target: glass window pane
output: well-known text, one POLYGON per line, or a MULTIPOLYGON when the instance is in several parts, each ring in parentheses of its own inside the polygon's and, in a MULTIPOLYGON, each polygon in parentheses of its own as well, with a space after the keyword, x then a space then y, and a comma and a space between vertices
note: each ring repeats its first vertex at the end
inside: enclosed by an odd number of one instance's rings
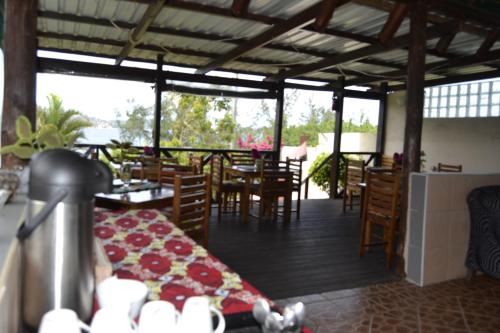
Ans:
POLYGON ((481 92, 489 92, 490 82, 484 82, 486 83, 482 83, 481 86, 481 92))
POLYGON ((493 82, 493 91, 498 92, 500 92, 500 81, 497 81, 493 82))
POLYGON ((441 97, 440 100, 440 106, 447 106, 448 101, 447 97, 441 97))
POLYGON ((450 119, 452 117, 456 117, 456 108, 450 108, 449 111, 449 115, 450 119))
POLYGON ((469 108, 469 115, 467 116, 472 117, 476 117, 477 115, 477 107, 473 106, 472 106, 470 107, 469 108))
POLYGON ((467 96, 460 96, 460 106, 466 106, 467 104, 467 96))
POLYGON ((431 111, 430 117, 432 118, 436 118, 437 116, 437 108, 432 108, 431 111))
POLYGON ((437 107, 438 105, 438 101, 440 100, 436 97, 437 98, 433 98, 432 101, 432 107, 437 107))
POLYGON ((457 97, 450 97, 450 106, 456 106, 457 101, 457 97))
POLYGON ((463 94, 467 94, 468 90, 467 89, 467 85, 460 85, 460 92, 461 96, 463 94))
POLYGON ((427 96, 424 101, 424 107, 427 107, 425 108, 429 107, 429 99, 427 96))
POLYGON ((459 117, 465 117, 466 115, 466 108, 464 107, 460 107, 459 112, 459 117))
POLYGON ((481 94, 480 104, 483 105, 488 105, 489 101, 489 94, 481 94))
POLYGON ((451 86, 450 89, 450 95, 455 95, 457 94, 458 86, 454 85, 455 86, 451 86))
POLYGON ((492 105, 500 104, 500 94, 498 93, 496 94, 492 94, 492 105))
POLYGON ((439 111, 439 117, 442 118, 446 118, 447 116, 447 108, 440 108, 439 111))
POLYGON ((478 84, 476 83, 472 83, 474 84, 470 84, 470 93, 477 93, 478 91, 478 84))
POLYGON ((448 87, 446 86, 442 87, 441 88, 441 96, 444 96, 448 94, 448 87))
POLYGON ((488 106, 481 106, 480 109, 480 117, 487 117, 488 115, 488 106))
POLYGON ((469 104, 472 105, 476 105, 478 101, 478 96, 476 95, 470 95, 470 100, 469 104))
POLYGON ((500 116, 500 105, 496 105, 492 106, 491 112, 491 116, 500 116))

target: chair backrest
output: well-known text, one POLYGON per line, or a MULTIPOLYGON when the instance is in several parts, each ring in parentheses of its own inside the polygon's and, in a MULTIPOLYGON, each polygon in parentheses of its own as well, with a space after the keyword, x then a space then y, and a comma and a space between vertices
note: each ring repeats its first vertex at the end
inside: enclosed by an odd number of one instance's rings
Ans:
POLYGON ((211 183, 213 188, 215 188, 220 191, 224 179, 223 168, 223 157, 219 155, 213 154, 211 160, 211 183))
POLYGON ((174 184, 174 177, 177 175, 187 176, 195 174, 193 166, 189 166, 174 164, 168 162, 160 161, 158 172, 158 182, 162 184, 174 184))
POLYGON ((292 172, 292 180, 293 190, 301 192, 300 191, 301 186, 302 182, 302 166, 303 160, 299 159, 291 159, 287 157, 286 162, 286 169, 291 172, 292 172))
POLYGON ((359 184, 364 182, 364 173, 365 175, 364 160, 355 160, 347 159, 345 165, 345 187, 348 188, 359 189, 359 184))
POLYGON ((381 159, 381 163, 380 166, 384 168, 393 168, 395 163, 394 164, 394 160, 393 156, 386 155, 382 155, 381 159))
POLYGON ((269 196, 274 197, 279 196, 286 195, 292 191, 292 181, 293 173, 289 171, 266 169, 263 168, 260 173, 259 196, 264 197, 269 196))
POLYGON ((399 215, 400 189, 400 180, 401 174, 398 172, 369 172, 368 170, 366 180, 367 185, 365 195, 363 214, 365 217, 373 222, 384 224, 390 220, 394 221, 399 215))
POLYGON ((438 166, 437 171, 440 172, 462 172, 462 165, 453 165, 438 163, 438 166))
POLYGON ((189 236, 207 248, 208 242, 208 223, 210 207, 210 184, 208 175, 203 174, 201 175, 176 175, 174 178, 174 193, 172 213, 172 222, 189 236))
POLYGON ((200 155, 198 156, 190 154, 189 157, 189 165, 193 167, 194 169, 194 173, 197 174, 203 174, 204 160, 203 156, 200 155))
POLYGON ((255 162, 252 156, 251 152, 234 152, 230 154, 230 161, 231 165, 254 165, 255 162))

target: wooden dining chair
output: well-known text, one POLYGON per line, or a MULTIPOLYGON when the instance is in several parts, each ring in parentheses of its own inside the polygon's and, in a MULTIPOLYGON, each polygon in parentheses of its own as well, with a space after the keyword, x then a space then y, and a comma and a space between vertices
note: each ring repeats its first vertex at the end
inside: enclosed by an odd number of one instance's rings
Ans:
POLYGON ((401 174, 395 171, 387 172, 372 172, 368 171, 366 179, 367 184, 362 217, 362 226, 360 248, 360 256, 363 256, 367 247, 379 245, 383 245, 386 255, 386 265, 388 269, 391 267, 394 250, 395 235, 400 213, 400 180, 401 174), (382 227, 382 236, 374 232, 374 226, 378 226, 382 227))
POLYGON ((196 155, 190 154, 189 157, 189 165, 193 167, 193 170, 195 174, 201 174, 203 173, 204 163, 204 157, 201 155, 196 155))
POLYGON ((228 205, 230 204, 234 214, 238 201, 238 193, 240 197, 244 190, 244 183, 225 179, 224 171, 223 158, 222 156, 213 154, 211 160, 211 178, 212 190, 215 195, 215 200, 217 204, 217 219, 220 223, 222 211, 227 211, 228 205))
POLYGON ((394 166, 394 160, 393 156, 386 155, 382 155, 381 158, 380 162, 380 167, 387 168, 393 168, 394 166))
POLYGON ((296 208, 291 211, 296 213, 296 218, 300 218, 301 199, 302 177, 302 165, 303 161, 300 159, 291 159, 287 157, 286 160, 286 170, 292 173, 292 193, 297 192, 296 208))
POLYGON ((248 152, 232 152, 230 155, 230 164, 233 165, 254 165, 255 162, 253 157, 250 151, 248 152))
POLYGON ((275 170, 271 170, 263 168, 260 172, 259 182, 251 185, 250 190, 250 194, 259 197, 259 213, 258 217, 260 222, 264 216, 269 217, 273 216, 273 220, 277 219, 279 206, 278 202, 281 197, 284 201, 283 208, 284 223, 289 223, 291 218, 291 207, 292 185, 292 173, 288 171, 275 170))
MULTIPOLYGON (((343 211, 345 214, 347 205, 348 203, 351 211, 353 208, 353 196, 361 196, 361 189, 360 184, 364 182, 364 160, 355 160, 347 159, 345 165, 345 171, 344 180, 345 186, 343 196, 343 211)), ((360 203, 361 203, 361 198, 359 199, 360 203)))
POLYGON ((186 176, 195 174, 193 166, 189 166, 170 163, 167 161, 160 160, 158 168, 157 181, 161 184, 168 185, 172 185, 174 182, 174 177, 177 175, 186 176))
POLYGON ((202 174, 200 175, 176 175, 174 178, 174 195, 172 209, 170 218, 172 222, 186 234, 202 245, 206 248, 208 245, 208 225, 210 206, 210 183, 208 174, 202 174))
POLYGON ((438 163, 437 171, 440 172, 458 172, 456 173, 462 172, 462 165, 454 165, 438 163))

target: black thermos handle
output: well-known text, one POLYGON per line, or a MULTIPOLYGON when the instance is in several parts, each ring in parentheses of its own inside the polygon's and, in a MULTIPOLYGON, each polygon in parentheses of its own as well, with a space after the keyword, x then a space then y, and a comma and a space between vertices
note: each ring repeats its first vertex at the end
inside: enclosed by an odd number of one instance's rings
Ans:
POLYGON ((47 202, 40 212, 33 218, 31 218, 31 205, 28 205, 27 221, 22 224, 19 228, 16 235, 19 240, 24 240, 29 237, 32 233, 52 212, 56 205, 60 202, 66 197, 68 193, 66 189, 61 189, 55 194, 51 200, 47 202))

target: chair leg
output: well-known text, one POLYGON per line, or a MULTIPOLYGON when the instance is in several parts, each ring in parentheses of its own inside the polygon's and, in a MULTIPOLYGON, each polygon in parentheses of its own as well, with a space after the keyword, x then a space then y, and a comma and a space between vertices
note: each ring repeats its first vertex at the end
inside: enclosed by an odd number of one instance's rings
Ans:
POLYGON ((300 196, 300 192, 299 190, 299 194, 296 205, 297 205, 296 212, 296 218, 299 219, 300 217, 300 213, 301 201, 300 196))
POLYGON ((352 212, 353 208, 353 194, 352 190, 347 191, 349 192, 349 203, 350 209, 352 212))
POLYGON ((222 205, 222 197, 221 192, 217 192, 216 196, 217 206, 217 220, 220 224, 221 220, 221 216, 222 212, 221 213, 222 205))
POLYGON ((347 212, 346 211, 347 195, 347 189, 345 189, 343 195, 343 213, 347 212))

